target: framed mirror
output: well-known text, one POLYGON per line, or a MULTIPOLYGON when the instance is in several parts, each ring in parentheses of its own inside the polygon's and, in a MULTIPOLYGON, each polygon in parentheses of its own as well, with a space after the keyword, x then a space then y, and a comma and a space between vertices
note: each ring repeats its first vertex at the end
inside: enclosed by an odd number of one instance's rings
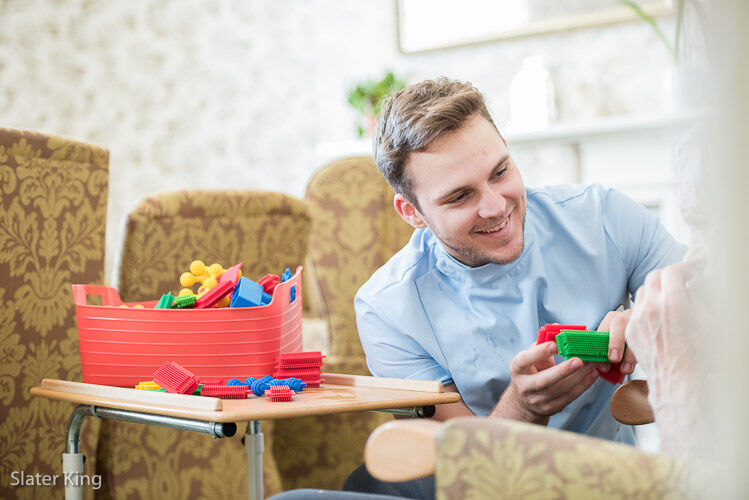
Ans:
MULTIPOLYGON (((635 11, 618 0, 462 0, 458 2, 451 0, 396 0, 399 49, 404 53, 412 53, 499 40, 637 20, 641 19, 635 11)), ((665 16, 673 12, 673 0, 636 0, 644 12, 653 17, 665 16)))

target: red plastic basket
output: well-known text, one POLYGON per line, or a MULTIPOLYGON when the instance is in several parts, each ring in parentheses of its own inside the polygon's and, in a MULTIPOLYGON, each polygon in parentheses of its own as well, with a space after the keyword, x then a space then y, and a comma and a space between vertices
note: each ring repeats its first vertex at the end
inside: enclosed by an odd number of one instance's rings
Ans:
POLYGON ((116 307, 123 304, 116 289, 102 286, 73 285, 73 294, 76 306, 83 382, 126 387, 152 379, 153 373, 165 362, 173 360, 199 377, 246 378, 272 374, 277 356, 284 352, 302 351, 302 328, 301 265, 293 277, 276 287, 270 305, 249 308, 183 309, 152 309, 157 301, 128 303, 128 308, 116 307), (87 305, 88 295, 101 296, 103 306, 87 305), (290 302, 290 290, 293 285, 296 291, 295 301, 290 302), (140 303, 144 308, 131 308, 140 303))

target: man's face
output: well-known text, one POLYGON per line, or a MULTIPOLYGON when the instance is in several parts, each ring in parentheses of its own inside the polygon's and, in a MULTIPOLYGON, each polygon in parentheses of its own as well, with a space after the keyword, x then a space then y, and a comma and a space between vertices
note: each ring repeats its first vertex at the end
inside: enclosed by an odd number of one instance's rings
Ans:
POLYGON ((475 114, 459 129, 444 135, 435 141, 424 151, 411 153, 406 163, 407 172, 410 176, 414 196, 421 207, 416 207, 401 195, 395 196, 395 206, 401 217, 415 227, 429 227, 453 258, 473 268, 489 263, 506 264, 518 259, 523 249, 523 230, 526 206, 525 188, 519 170, 510 157, 508 149, 493 125, 481 116, 475 114))

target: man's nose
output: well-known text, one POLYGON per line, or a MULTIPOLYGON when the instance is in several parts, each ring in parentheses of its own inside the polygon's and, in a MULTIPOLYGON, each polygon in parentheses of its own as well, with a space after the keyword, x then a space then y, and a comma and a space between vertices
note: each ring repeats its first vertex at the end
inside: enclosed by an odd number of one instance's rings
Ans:
POLYGON ((506 200, 502 192, 491 188, 492 187, 487 187, 482 193, 479 204, 478 213, 479 217, 488 219, 493 218, 502 217, 505 211, 506 205, 506 200))

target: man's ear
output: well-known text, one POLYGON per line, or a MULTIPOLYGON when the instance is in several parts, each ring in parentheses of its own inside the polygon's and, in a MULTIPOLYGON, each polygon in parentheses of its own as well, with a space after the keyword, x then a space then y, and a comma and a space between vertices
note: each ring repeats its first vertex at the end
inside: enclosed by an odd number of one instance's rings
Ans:
POLYGON ((415 205, 403 196, 403 195, 396 193, 394 197, 394 207, 396 211, 402 219, 412 226, 417 229, 427 227, 423 217, 415 205))

